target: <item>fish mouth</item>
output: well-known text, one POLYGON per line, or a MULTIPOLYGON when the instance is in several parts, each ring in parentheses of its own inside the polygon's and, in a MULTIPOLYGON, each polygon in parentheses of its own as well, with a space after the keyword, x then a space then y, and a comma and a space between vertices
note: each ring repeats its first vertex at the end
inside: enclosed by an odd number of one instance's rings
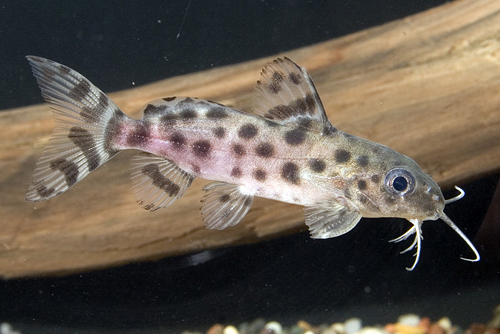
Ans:
MULTIPOLYGON (((467 237, 441 209, 440 211, 435 212, 434 216, 426 219, 408 219, 413 226, 406 232, 402 235, 394 239, 390 240, 390 242, 400 242, 407 239, 410 235, 415 234, 414 240, 410 246, 404 250, 400 252, 402 254, 408 252, 416 247, 416 251, 414 255, 415 260, 412 266, 405 269, 409 271, 413 271, 419 261, 421 250, 421 240, 423 239, 421 227, 424 221, 425 220, 435 220, 440 219, 446 223, 451 228, 462 238, 473 252, 476 258, 465 258, 461 256, 460 259, 471 262, 476 262, 480 260, 480 256, 479 253, 473 244, 467 237)), ((445 200, 445 205, 459 200, 464 197, 465 193, 460 187, 454 186, 461 193, 455 197, 445 200)))

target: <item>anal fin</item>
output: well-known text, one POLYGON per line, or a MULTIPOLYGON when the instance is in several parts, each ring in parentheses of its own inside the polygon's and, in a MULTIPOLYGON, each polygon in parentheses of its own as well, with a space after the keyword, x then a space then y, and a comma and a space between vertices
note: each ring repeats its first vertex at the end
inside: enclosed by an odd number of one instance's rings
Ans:
POLYGON ((202 208, 201 208, 203 219, 207 228, 221 230, 227 227, 236 225, 242 220, 250 208, 253 202, 253 194, 246 194, 241 191, 241 186, 220 182, 214 182, 205 186, 203 189, 207 192, 202 199, 202 208))
POLYGON ((132 167, 131 178, 135 195, 138 203, 148 210, 152 211, 166 207, 182 196, 191 184, 195 177, 177 166, 172 162, 160 157, 145 153, 141 153, 133 157, 132 162, 132 167))
POLYGON ((305 221, 310 231, 312 238, 323 239, 335 237, 346 233, 355 227, 361 218, 360 212, 348 208, 334 201, 328 201, 330 202, 319 203, 315 205, 304 207, 304 213, 305 221))

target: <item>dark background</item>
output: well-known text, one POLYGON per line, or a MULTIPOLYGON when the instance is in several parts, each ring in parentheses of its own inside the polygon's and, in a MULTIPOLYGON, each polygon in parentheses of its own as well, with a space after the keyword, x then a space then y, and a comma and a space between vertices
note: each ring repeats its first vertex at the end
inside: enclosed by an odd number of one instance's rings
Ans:
POLYGON ((23 56, 36 55, 51 59, 71 67, 82 73, 105 92, 115 91, 173 76, 276 54, 354 32, 418 12, 445 2, 440 0, 404 1, 400 0, 380 1, 359 0, 319 1, 290 0, 276 1, 254 0, 250 1, 204 0, 108 1, 0 1, 0 58, 3 64, 0 76, 0 110, 8 108, 42 102, 37 85, 23 56))
MULTIPOLYGON (((57 278, 25 279, 0 282, 0 322, 7 321, 24 333, 108 333, 112 332, 163 333, 185 329, 206 329, 215 322, 238 324, 260 316, 290 325, 301 318, 316 324, 341 321, 354 316, 361 317, 366 324, 395 322, 398 315, 411 312, 437 319, 448 315, 453 322, 465 327, 475 321, 485 322, 490 318, 494 307, 500 303, 499 254, 484 254, 481 262, 474 264, 459 260, 460 255, 471 256, 464 242, 442 222, 425 222, 422 256, 414 272, 403 269, 413 263, 412 253, 398 255, 408 244, 393 244, 386 241, 401 235, 410 225, 402 220, 363 219, 355 229, 344 236, 328 240, 313 240, 305 233, 255 245, 219 250, 208 253, 212 260, 192 266, 193 257, 181 257, 57 278)), ((0 1, 0 58, 2 62, 0 77, 0 110, 43 102, 24 56, 30 54, 49 58, 69 66, 82 73, 105 92, 115 91, 173 76, 276 54, 350 33, 422 11, 445 2, 436 0, 278 1, 162 1, 0 1)), ((446 212, 472 239, 483 219, 499 177, 491 176, 463 186, 468 196, 446 208, 446 212)))

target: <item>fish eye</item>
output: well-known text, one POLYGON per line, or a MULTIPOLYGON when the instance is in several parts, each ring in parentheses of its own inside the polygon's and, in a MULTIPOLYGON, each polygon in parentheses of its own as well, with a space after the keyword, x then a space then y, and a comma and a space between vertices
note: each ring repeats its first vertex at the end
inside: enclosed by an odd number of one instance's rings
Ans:
POLYGON ((399 177, 394 178, 393 183, 393 188, 397 191, 405 191, 408 186, 408 183, 407 179, 401 176, 397 176, 399 177))
POLYGON ((415 178, 410 172, 405 169, 401 168, 396 168, 391 170, 386 174, 385 181, 385 187, 390 193, 400 195, 404 195, 413 191, 415 187, 415 178))

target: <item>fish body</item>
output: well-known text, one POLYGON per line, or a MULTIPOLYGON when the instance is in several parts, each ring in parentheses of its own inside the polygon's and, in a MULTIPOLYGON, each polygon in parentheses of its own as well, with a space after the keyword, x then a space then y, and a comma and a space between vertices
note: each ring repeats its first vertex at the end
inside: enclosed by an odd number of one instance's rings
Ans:
POLYGON ((202 215, 207 228, 222 229, 237 224, 249 210, 255 196, 267 198, 305 206, 304 217, 313 238, 330 238, 346 233, 354 227, 362 217, 398 217, 408 219, 414 226, 396 241, 402 241, 415 232, 415 241, 407 250, 417 246, 416 261, 410 270, 416 266, 420 252, 421 225, 424 220, 442 219, 460 235, 474 251, 477 261, 480 257, 473 245, 443 212, 445 204, 454 200, 445 200, 438 185, 410 158, 382 145, 342 132, 330 123, 308 72, 287 58, 275 60, 263 69, 253 95, 254 113, 246 113, 211 101, 188 97, 170 97, 150 102, 144 107, 142 120, 128 118, 106 95, 77 72, 65 66, 43 58, 28 56, 45 100, 53 107, 57 124, 48 146, 37 164, 26 198, 31 201, 42 201, 61 194, 122 150, 132 149, 143 151, 133 158, 131 178, 137 200, 145 209, 152 210, 166 207, 182 196, 196 176, 214 181, 203 188, 207 192, 202 199, 202 215))

